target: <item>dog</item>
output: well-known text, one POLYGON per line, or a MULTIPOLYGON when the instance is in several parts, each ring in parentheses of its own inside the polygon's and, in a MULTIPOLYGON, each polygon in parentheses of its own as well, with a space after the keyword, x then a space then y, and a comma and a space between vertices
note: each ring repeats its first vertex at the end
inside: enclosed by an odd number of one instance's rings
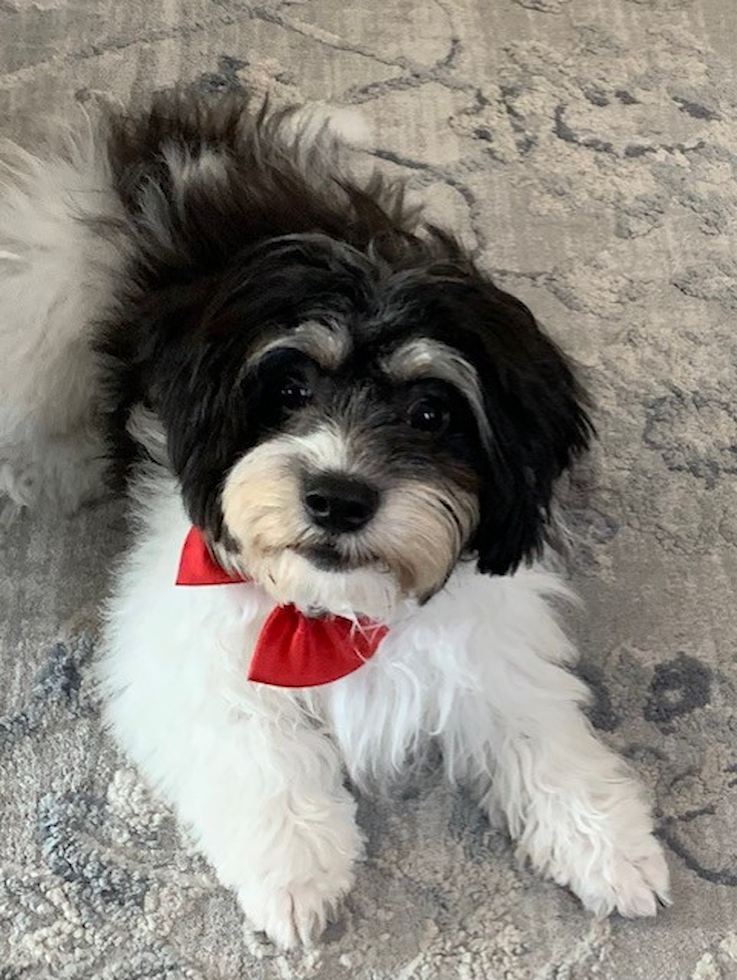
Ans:
POLYGON ((55 497, 69 510, 96 493, 110 469, 121 475, 135 530, 107 608, 99 676, 108 724, 121 747, 172 806, 224 884, 235 891, 249 924, 286 949, 315 939, 353 882, 364 844, 350 787, 380 785, 416 762, 430 739, 439 744, 449 780, 470 784, 490 821, 505 824, 523 859, 575 894, 596 915, 649 916, 669 900, 668 871, 639 782, 593 732, 582 710, 589 692, 571 670, 576 655, 559 622, 559 606, 571 596, 551 557, 551 516, 557 482, 593 437, 587 398, 571 364, 520 301, 493 284, 451 234, 425 222, 399 185, 368 172, 351 119, 325 109, 255 110, 239 97, 206 101, 164 95, 139 112, 112 112, 35 154, 6 146, 0 216, 0 309, 2 393, 0 448, 5 498, 15 508, 55 497))

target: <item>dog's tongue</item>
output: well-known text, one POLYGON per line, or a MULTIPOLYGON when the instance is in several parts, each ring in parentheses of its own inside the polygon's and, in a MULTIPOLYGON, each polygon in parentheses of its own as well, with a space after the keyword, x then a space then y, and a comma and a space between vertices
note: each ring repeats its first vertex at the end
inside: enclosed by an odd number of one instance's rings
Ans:
MULTIPOLYGON (((345 618, 333 616, 308 618, 292 605, 275 607, 261 629, 250 663, 248 676, 250 680, 274 686, 297 688, 318 686, 329 683, 355 671, 373 656, 387 631, 386 626, 362 619, 355 622, 345 618)), ((181 586, 240 584, 249 579, 231 575, 215 562, 200 531, 193 527, 189 531, 182 550, 176 583, 181 586)))

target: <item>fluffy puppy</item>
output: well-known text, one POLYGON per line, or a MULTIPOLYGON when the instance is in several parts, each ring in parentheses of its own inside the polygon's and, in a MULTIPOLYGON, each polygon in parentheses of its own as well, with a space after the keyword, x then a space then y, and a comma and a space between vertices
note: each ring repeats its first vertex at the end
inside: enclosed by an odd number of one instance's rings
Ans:
POLYGON ((60 444, 75 453, 66 483, 81 498, 98 479, 95 420, 104 415, 114 458, 123 462, 136 532, 108 608, 102 676, 108 720, 120 744, 175 808, 224 883, 234 889, 250 922, 286 947, 312 939, 351 884, 363 844, 345 774, 357 782, 384 781, 414 760, 430 736, 439 742, 449 777, 470 782, 489 817, 505 822, 522 855, 598 914, 651 915, 668 895, 667 870, 640 787, 618 759, 596 739, 580 708, 587 689, 569 670, 576 654, 557 622, 554 606, 568 591, 543 558, 554 483, 590 439, 584 395, 568 362, 521 302, 494 286, 450 235, 423 224, 395 185, 349 175, 331 117, 315 112, 252 113, 241 101, 206 105, 179 98, 160 100, 142 115, 112 115, 58 153, 35 158, 15 150, 0 207, 2 370, 7 373, 0 442, 9 493, 21 503, 25 461, 41 482, 56 478, 60 444), (259 682, 248 675, 265 626, 278 609, 291 609, 302 630, 337 622, 379 624, 382 638, 368 660, 338 679, 305 687, 259 682), (231 584, 188 588, 175 585, 182 546, 194 525, 210 562, 231 584))

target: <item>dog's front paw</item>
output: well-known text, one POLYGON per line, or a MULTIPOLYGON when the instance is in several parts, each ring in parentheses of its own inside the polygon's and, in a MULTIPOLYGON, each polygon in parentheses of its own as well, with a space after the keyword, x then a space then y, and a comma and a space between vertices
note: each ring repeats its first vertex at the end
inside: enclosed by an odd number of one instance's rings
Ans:
POLYGON ((336 883, 318 879, 288 884, 270 889, 258 885, 241 887, 238 892, 239 901, 250 924, 255 930, 264 932, 278 947, 291 949, 299 945, 309 945, 320 936, 339 901, 348 890, 352 879, 348 877, 336 888, 336 883))
POLYGON ((355 862, 363 852, 363 838, 354 820, 344 813, 339 821, 313 826, 311 834, 302 833, 291 835, 288 844, 281 852, 277 863, 275 853, 270 864, 238 884, 237 893, 242 908, 253 929, 265 932, 274 943, 283 948, 290 949, 301 944, 306 945, 319 938, 328 920, 353 884, 355 862))
POLYGON ((290 882, 278 884, 274 873, 239 887, 238 898, 245 914, 254 929, 265 932, 274 943, 283 948, 290 949, 300 944, 308 945, 321 935, 329 918, 353 883, 353 862, 360 851, 361 841, 357 834, 348 852, 336 850, 329 854, 324 864, 310 875, 302 875, 290 882))
POLYGON ((588 819, 585 814, 578 814, 579 820, 563 820, 552 827, 538 826, 534 832, 525 834, 520 843, 519 852, 547 876, 574 892, 585 907, 600 917, 616 911, 625 918, 655 916, 659 904, 670 905, 668 868, 660 844, 650 831, 650 820, 644 808, 638 818, 628 813, 631 822, 621 826, 613 815, 597 814, 588 819))
POLYGON ((600 916, 605 916, 616 910, 621 915, 629 918, 655 916, 659 904, 670 905, 669 882, 669 871, 660 845, 652 835, 648 834, 638 845, 630 850, 616 847, 608 858, 603 855, 600 862, 595 862, 570 885, 586 908, 600 916))

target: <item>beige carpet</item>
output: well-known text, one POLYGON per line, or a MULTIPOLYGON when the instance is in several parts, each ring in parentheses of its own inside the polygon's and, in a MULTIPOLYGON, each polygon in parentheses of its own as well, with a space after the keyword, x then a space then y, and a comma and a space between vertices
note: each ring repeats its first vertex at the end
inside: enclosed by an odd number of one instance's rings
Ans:
POLYGON ((381 158, 390 170, 402 170, 427 197, 432 213, 460 229, 504 286, 518 292, 587 369, 597 398, 601 445, 571 499, 578 533, 577 579, 589 610, 574 623, 585 653, 583 670, 597 693, 593 721, 642 773, 657 801, 658 826, 672 866, 675 905, 653 922, 593 921, 568 894, 516 867, 505 837, 490 830, 465 794, 447 791, 434 768, 387 800, 360 803, 371 846, 355 890, 319 948, 287 957, 244 933, 236 905, 101 732, 90 677, 95 610, 105 589, 106 570, 122 543, 120 516, 111 504, 66 521, 41 516, 18 523, 2 545, 0 591, 0 980, 181 980, 287 980, 314 977, 330 980, 544 980, 734 980, 737 976, 737 550, 737 337, 737 173, 736 0, 53 0, 0 0, 0 125, 22 139, 44 113, 189 82, 201 89, 255 88, 281 99, 326 98, 361 106, 376 125, 381 158))

